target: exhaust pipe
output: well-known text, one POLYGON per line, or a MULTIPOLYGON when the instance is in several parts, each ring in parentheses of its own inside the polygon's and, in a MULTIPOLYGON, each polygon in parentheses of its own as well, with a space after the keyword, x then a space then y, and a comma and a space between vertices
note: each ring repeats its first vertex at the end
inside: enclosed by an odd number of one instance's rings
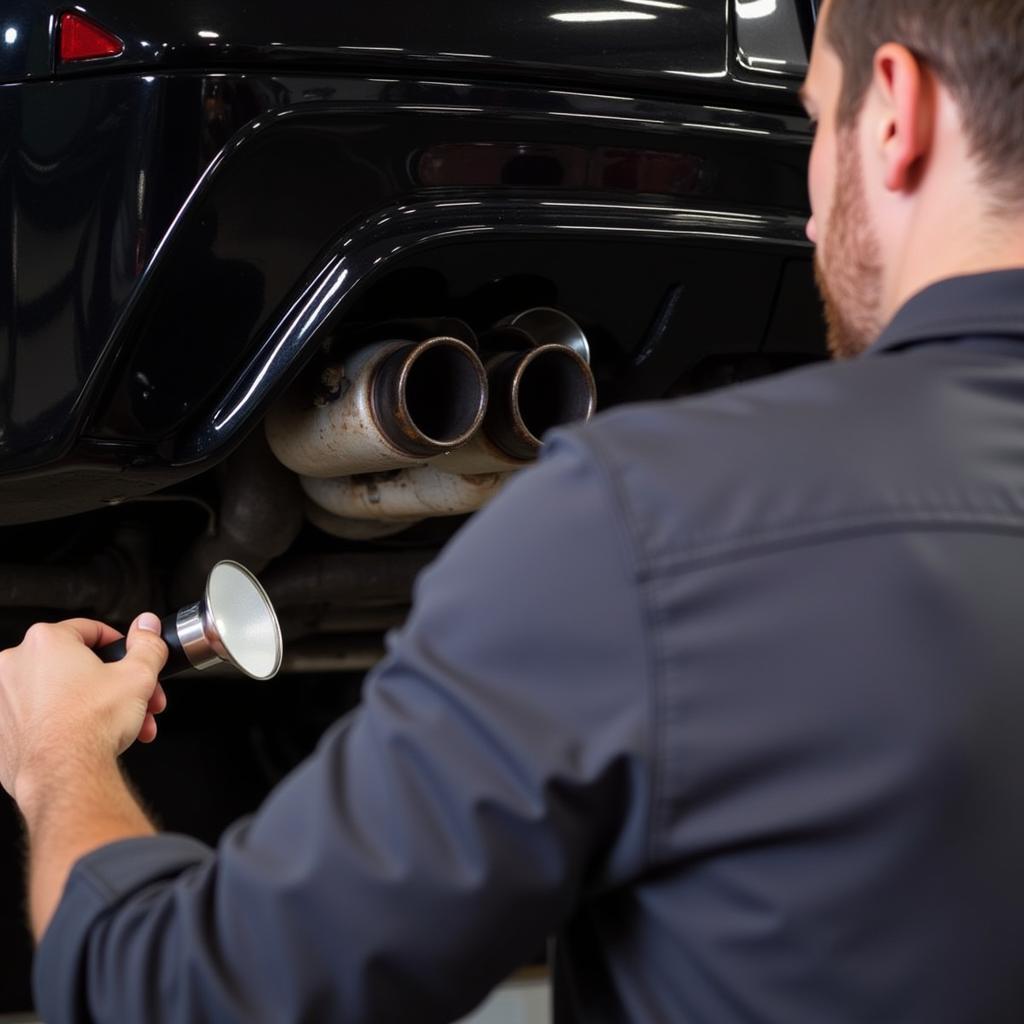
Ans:
POLYGON ((416 343, 404 341, 382 342, 363 348, 329 371, 333 385, 329 398, 315 402, 296 388, 271 410, 266 422, 267 439, 277 459, 300 476, 321 478, 377 472, 418 466, 466 443, 480 427, 487 405, 487 374, 472 347, 457 338, 441 336, 416 343))
POLYGON ((422 521, 423 517, 419 515, 414 518, 403 520, 355 519, 335 516, 310 500, 307 505, 306 513, 308 521, 315 527, 332 536, 349 541, 367 541, 383 539, 407 530, 422 521))
MULTIPOLYGON (((444 473, 430 465, 387 474, 327 479, 305 478, 301 481, 304 490, 315 506, 333 516, 348 520, 373 521, 377 523, 396 522, 407 525, 424 518, 467 514, 478 509, 496 494, 506 478, 500 474, 462 476, 444 473)), ((314 521, 318 526, 330 522, 318 516, 314 521)))
POLYGON ((202 589, 214 564, 227 560, 242 563, 254 573, 260 573, 272 561, 285 553, 299 535, 304 522, 303 496, 296 477, 273 457, 263 436, 256 432, 220 468, 220 503, 216 524, 194 542, 177 564, 169 594, 174 604, 183 605, 202 589))
POLYGON ((364 344, 341 365, 330 367, 321 380, 328 395, 304 402, 302 390, 296 388, 270 412, 266 428, 270 446, 279 460, 298 475, 308 500, 307 519, 325 532, 351 540, 366 540, 399 532, 426 518, 469 514, 488 503, 511 473, 537 457, 545 433, 555 426, 589 419, 596 405, 596 386, 588 361, 590 348, 579 324, 558 310, 537 307, 500 322, 483 340, 494 354, 485 370, 473 348, 473 332, 463 324, 464 340, 454 336, 459 330, 418 342, 428 331, 440 329, 436 323, 420 322, 374 329, 417 339, 364 344))
POLYGON ((490 361, 488 367, 490 402, 481 430, 468 444, 435 460, 433 464, 447 472, 466 474, 513 472, 538 456, 544 433, 556 426, 589 419, 593 414, 596 402, 596 387, 592 371, 584 358, 574 349, 560 343, 551 343, 523 352, 504 352, 490 361))

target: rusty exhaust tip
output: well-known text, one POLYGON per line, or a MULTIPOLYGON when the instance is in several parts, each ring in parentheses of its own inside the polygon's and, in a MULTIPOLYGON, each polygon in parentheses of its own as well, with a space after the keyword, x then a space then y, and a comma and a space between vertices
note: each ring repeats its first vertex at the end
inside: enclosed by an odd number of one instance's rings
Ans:
POLYGON ((482 423, 487 406, 488 392, 487 374, 479 358, 470 346, 458 339, 450 337, 435 337, 416 345, 410 344, 395 351, 379 368, 373 384, 373 411, 381 429, 399 448, 414 455, 428 457, 456 448, 468 441, 482 423))
POLYGON ((542 345, 528 352, 511 354, 493 366, 491 377, 493 399, 485 423, 487 434, 496 445, 513 458, 532 459, 541 448, 543 435, 552 428, 569 423, 587 420, 593 415, 596 402, 596 385, 588 363, 577 351, 562 344, 542 345))

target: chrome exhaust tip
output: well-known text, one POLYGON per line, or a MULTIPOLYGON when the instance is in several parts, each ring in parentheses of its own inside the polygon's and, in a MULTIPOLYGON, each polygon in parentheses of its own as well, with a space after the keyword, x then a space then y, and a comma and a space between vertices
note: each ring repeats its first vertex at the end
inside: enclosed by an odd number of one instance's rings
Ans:
POLYGON ((570 349, 589 365, 591 356, 588 339, 579 324, 569 316, 559 310, 548 307, 535 307, 504 318, 495 325, 495 329, 510 328, 523 332, 535 347, 551 345, 560 345, 570 349))

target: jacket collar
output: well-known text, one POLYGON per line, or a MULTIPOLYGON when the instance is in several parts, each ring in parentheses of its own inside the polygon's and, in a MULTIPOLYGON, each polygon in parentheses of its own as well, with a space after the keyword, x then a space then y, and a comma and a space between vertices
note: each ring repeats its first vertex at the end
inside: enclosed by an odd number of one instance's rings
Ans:
POLYGON ((1024 341, 1024 268, 947 279, 930 286, 913 297, 905 304, 875 343, 869 347, 866 354, 878 354, 929 342, 988 337, 1012 338, 1024 341))

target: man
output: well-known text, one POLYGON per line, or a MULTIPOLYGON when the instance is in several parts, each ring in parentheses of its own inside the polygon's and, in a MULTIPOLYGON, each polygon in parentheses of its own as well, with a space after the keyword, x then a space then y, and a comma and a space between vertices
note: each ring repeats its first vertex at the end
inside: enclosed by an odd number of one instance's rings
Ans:
POLYGON ((812 223, 837 362, 686 402, 626 408, 553 438, 546 458, 468 526, 419 583, 413 615, 368 683, 364 702, 216 853, 184 837, 157 836, 120 779, 114 757, 133 737, 152 739, 163 698, 154 681, 165 651, 146 620, 133 625, 124 664, 103 667, 88 649, 113 638, 105 626, 81 621, 35 629, 0 661, 0 780, 20 804, 29 829, 37 1001, 48 1024, 70 1021, 445 1021, 462 1014, 547 936, 558 933, 556 1008, 559 1021, 1000 1024, 1024 1020, 1024 181, 1024 0, 829 0, 804 94, 819 127, 810 167, 812 223))

